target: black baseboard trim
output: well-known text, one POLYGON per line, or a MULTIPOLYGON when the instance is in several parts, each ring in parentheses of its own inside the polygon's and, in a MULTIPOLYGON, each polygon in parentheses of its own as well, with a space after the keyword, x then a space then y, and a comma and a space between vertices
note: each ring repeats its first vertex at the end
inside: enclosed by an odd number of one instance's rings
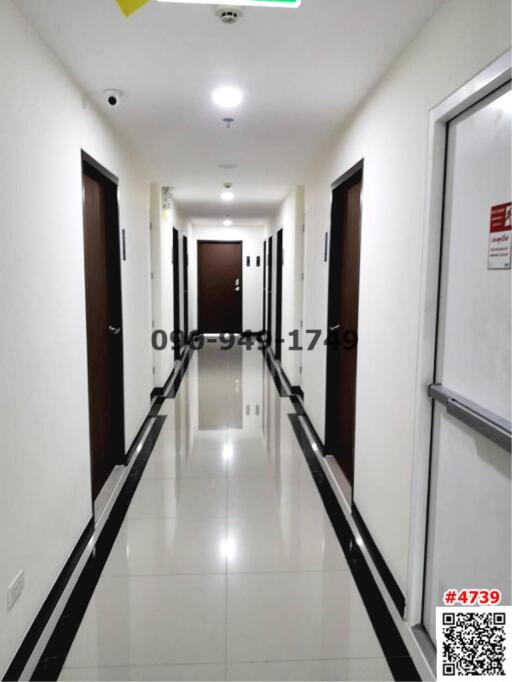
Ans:
MULTIPOLYGON (((13 682, 19 680, 44 630, 74 571, 89 542, 93 536, 95 528, 94 519, 91 518, 74 548, 69 558, 40 609, 7 670, 3 678, 3 682, 13 682)), ((157 418, 134 465, 125 485, 131 480, 133 483, 133 473, 144 455, 148 442, 151 443, 151 448, 145 460, 144 467, 166 417, 157 417, 158 410, 166 398, 162 397, 156 400, 134 439, 127 453, 125 465, 130 463, 151 420, 157 418), (155 430, 157 424, 161 425, 155 430)), ((101 538, 105 529, 110 522, 109 517, 100 537, 101 538)), ((52 678, 43 676, 44 680, 52 678)), ((118 502, 117 500, 113 508, 115 509, 118 502)), ((119 495, 123 495, 124 488, 119 495)))
POLYGON ((267 348, 264 352, 266 356, 267 365, 269 368, 280 393, 281 397, 289 397, 294 407, 296 412, 299 416, 303 417, 311 433, 315 439, 318 448, 322 455, 326 455, 324 444, 320 438, 305 409, 303 403, 304 394, 301 388, 292 386, 284 370, 280 367, 280 372, 291 387, 291 394, 287 393, 281 381, 274 355, 271 349, 267 348))
POLYGON ((91 554, 57 623, 31 679, 38 681, 52 681, 58 678, 108 557, 145 468, 166 419, 166 416, 157 416, 140 452, 123 486, 91 554))
POLYGON ((394 577, 386 563, 363 519, 354 501, 352 504, 352 515, 370 555, 398 611, 403 618, 405 614, 406 599, 394 577))
MULTIPOLYGON (((303 390, 301 386, 294 386, 291 382, 284 369, 281 364, 277 362, 274 353, 270 347, 266 347, 266 351, 269 355, 272 362, 284 380, 284 384, 289 386, 291 396, 290 394, 288 397, 294 396, 298 396, 302 399, 304 398, 304 394, 303 390)), ((258 336, 258 334, 255 335, 258 336)))
POLYGON ((172 392, 176 393, 184 373, 183 369, 183 365, 189 366, 190 356, 193 351, 190 343, 195 337, 190 337, 190 341, 184 346, 183 351, 179 359, 173 367, 169 376, 162 387, 156 387, 152 390, 151 394, 152 410, 149 415, 158 414, 159 408, 167 398, 172 397, 172 392), (175 390, 174 384, 178 378, 178 386, 175 390))
POLYGON ((176 372, 177 365, 174 365, 170 373, 163 386, 154 388, 151 393, 151 400, 157 399, 165 396, 176 372))
POLYGON ((183 357, 182 355, 182 362, 180 366, 176 369, 176 373, 165 396, 165 399, 175 399, 181 385, 184 376, 187 370, 191 360, 193 350, 188 347, 183 357))
POLYGON ((255 331, 249 330, 245 330, 239 335, 243 338, 250 338, 254 337, 258 340, 261 340, 262 335, 264 334, 264 330, 255 331))
POLYGON ((301 399, 300 400, 298 395, 295 394, 289 397, 294 407, 297 415, 302 417, 306 423, 308 429, 312 435, 316 442, 319 451, 324 457, 326 453, 324 444, 320 438, 305 409, 301 399))
MULTIPOLYGON (((359 511, 355 503, 352 503, 351 509, 353 518, 375 566, 385 585, 387 590, 401 617, 405 616, 406 599, 381 553, 378 548, 359 511)), ((322 455, 326 455, 325 448, 307 414, 302 403, 295 394, 290 398, 298 416, 302 417, 315 440, 318 448, 322 455)))
POLYGON ((27 663, 41 636, 78 563, 94 533, 94 519, 91 518, 75 546, 65 565, 44 602, 4 676, 3 681, 19 680, 27 663))
POLYGON ((275 385, 280 397, 289 397, 289 393, 287 391, 282 381, 279 373, 276 368, 275 362, 272 351, 267 347, 262 350, 265 361, 272 377, 275 385))
MULTIPOLYGON (((148 418, 151 418, 157 416, 159 412, 160 408, 165 401, 165 395, 161 395, 156 398, 153 402, 149 413, 148 418)), ((143 428, 145 427, 144 426, 148 420, 148 419, 144 422, 143 428)))
POLYGON ((411 682, 422 680, 418 672, 361 550, 358 545, 342 509, 316 455, 311 446, 298 414, 290 414, 289 419, 305 458, 350 569, 378 639, 395 680, 411 682))
POLYGON ((129 464, 139 445, 141 439, 151 420, 155 416, 154 411, 154 407, 157 402, 156 400, 150 409, 149 413, 144 420, 140 428, 132 442, 128 451, 126 455, 126 460, 125 465, 129 464))

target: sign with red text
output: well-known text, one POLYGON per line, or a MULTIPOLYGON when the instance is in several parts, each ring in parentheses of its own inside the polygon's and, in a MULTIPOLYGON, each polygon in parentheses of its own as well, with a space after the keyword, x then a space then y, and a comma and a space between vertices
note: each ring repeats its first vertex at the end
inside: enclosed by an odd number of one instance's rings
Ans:
POLYGON ((496 270, 511 269, 512 253, 512 202, 491 206, 490 228, 488 252, 488 270, 496 270))

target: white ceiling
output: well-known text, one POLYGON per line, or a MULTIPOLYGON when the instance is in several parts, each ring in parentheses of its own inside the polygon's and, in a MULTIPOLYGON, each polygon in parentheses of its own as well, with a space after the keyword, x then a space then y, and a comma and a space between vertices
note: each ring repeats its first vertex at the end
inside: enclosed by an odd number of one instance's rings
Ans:
POLYGON ((311 164, 347 116, 439 6, 443 0, 304 0, 300 10, 248 8, 237 25, 224 25, 215 17, 213 6, 151 3, 126 20, 114 0, 15 0, 80 85, 95 100, 148 163, 154 181, 173 186, 176 200, 192 219, 220 218, 227 209, 219 200, 222 181, 233 181, 237 199, 227 211, 236 218, 260 218, 272 212, 291 186, 303 183, 311 164), (222 84, 238 84, 245 93, 245 101, 235 115, 237 121, 229 131, 220 120, 225 114, 211 103, 211 90, 222 84), (108 87, 126 91, 121 106, 113 110, 106 106, 102 93, 108 87), (219 168, 222 163, 237 163, 237 170, 219 168))

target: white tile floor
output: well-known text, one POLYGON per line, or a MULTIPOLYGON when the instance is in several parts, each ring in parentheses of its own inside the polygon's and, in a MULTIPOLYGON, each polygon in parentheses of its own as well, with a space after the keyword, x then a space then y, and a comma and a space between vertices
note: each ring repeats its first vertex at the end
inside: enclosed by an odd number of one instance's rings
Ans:
POLYGON ((160 413, 168 416, 61 673, 61 680, 391 680, 392 676, 287 416, 292 410, 288 399, 280 398, 259 352, 236 349, 226 352, 210 346, 194 356, 176 399, 165 402, 160 413))

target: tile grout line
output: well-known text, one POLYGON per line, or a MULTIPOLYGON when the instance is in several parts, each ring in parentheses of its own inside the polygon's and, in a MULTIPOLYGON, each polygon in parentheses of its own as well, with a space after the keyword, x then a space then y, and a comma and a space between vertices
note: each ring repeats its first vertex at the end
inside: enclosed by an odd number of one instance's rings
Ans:
MULTIPOLYGON (((267 665, 293 663, 313 663, 356 661, 386 661, 386 656, 355 656, 351 657, 300 658, 278 659, 251 659, 235 660, 228 662, 226 667, 238 665, 267 665)), ((168 667, 193 667, 222 666, 219 661, 205 661, 201 662, 182 662, 178 663, 170 662, 159 663, 155 662, 149 663, 139 663, 135 664, 125 663, 112 664, 95 666, 66 666, 62 670, 88 670, 92 668, 110 670, 118 668, 122 668, 137 669, 149 667, 161 668, 168 667)))
POLYGON ((344 574, 351 570, 347 567, 342 569, 298 569, 247 571, 230 571, 227 569, 221 571, 199 572, 158 573, 131 573, 103 575, 103 580, 112 580, 130 578, 164 578, 194 576, 194 577, 205 576, 264 576, 268 575, 273 576, 279 576, 291 574, 295 575, 298 574, 344 574))
MULTIPOLYGON (((230 665, 271 663, 295 663, 315 661, 315 662, 334 661, 348 661, 385 660, 385 656, 347 656, 343 657, 304 658, 266 659, 239 659, 231 661, 230 665)), ((192 662, 190 661, 177 663, 171 662, 157 663, 159 662, 128 664, 130 663, 120 663, 95 666, 67 666, 62 670, 80 670, 92 668, 110 669, 121 667, 140 668, 148 666, 157 667, 171 667, 194 666, 200 667, 223 664, 217 660, 212 661, 192 662)))

